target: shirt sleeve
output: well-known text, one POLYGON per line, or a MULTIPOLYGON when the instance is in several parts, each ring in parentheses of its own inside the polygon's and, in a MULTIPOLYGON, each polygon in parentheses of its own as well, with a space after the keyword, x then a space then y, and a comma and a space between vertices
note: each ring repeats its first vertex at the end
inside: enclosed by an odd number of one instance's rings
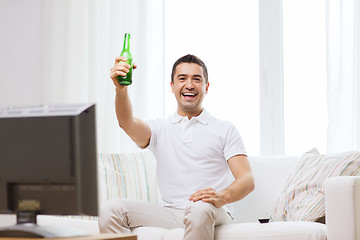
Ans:
POLYGON ((231 157, 238 155, 247 155, 246 152, 244 144, 241 136, 237 129, 234 125, 230 123, 225 141, 224 152, 225 159, 228 161, 231 157))
POLYGON ((157 138, 161 123, 162 122, 158 119, 150 119, 152 120, 147 120, 146 122, 149 126, 151 130, 151 135, 149 145, 144 149, 148 149, 152 151, 155 149, 157 142, 157 138))

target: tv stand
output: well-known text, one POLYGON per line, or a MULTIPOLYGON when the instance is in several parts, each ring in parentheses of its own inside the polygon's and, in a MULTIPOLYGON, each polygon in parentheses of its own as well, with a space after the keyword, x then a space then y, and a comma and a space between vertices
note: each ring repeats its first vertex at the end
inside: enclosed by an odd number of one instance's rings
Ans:
POLYGON ((17 213, 16 218, 17 216, 17 223, 14 225, 3 227, 0 228, 0 237, 23 238, 59 238, 78 237, 85 236, 89 235, 89 233, 76 229, 66 228, 58 226, 42 226, 38 225, 36 220, 37 218, 37 212, 33 211, 23 211, 17 213))

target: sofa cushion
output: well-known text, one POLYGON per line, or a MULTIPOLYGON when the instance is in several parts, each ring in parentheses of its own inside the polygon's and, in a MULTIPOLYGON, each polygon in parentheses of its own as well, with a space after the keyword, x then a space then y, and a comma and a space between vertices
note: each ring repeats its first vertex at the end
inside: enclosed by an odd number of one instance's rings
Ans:
POLYGON ((144 200, 156 203, 158 198, 158 190, 156 181, 155 170, 156 165, 155 160, 151 152, 147 150, 132 153, 110 154, 99 154, 98 162, 99 192, 99 201, 100 203, 106 200, 117 198, 124 198, 140 200, 144 200))
POLYGON ((337 176, 353 176, 358 174, 360 169, 360 152, 349 152, 334 154, 319 154, 316 149, 312 149, 312 150, 304 154, 291 172, 283 191, 281 195, 275 204, 275 206, 271 212, 270 217, 271 221, 316 221, 325 215, 325 196, 324 181, 329 178, 337 176))
POLYGON ((137 239, 140 240, 163 240, 165 234, 168 230, 164 228, 152 227, 139 227, 132 230, 132 234, 133 234, 137 235, 137 239))
MULTIPOLYGON (((326 226, 320 223, 306 222, 274 222, 272 223, 263 224, 257 223, 242 223, 223 225, 215 228, 215 240, 252 240, 256 239, 267 240, 305 240, 326 240, 326 226)), ((177 228, 165 231, 164 240, 183 240, 184 228, 177 228)), ((144 229, 145 231, 149 231, 149 229, 144 229)), ((142 231, 141 227, 138 231, 142 231)), ((156 228, 154 231, 158 231, 156 228)), ((138 239, 142 240, 142 238, 138 239)))
POLYGON ((215 240, 249 240, 260 239, 265 240, 269 239, 284 240, 326 240, 326 226, 322 224, 310 222, 275 222, 271 223, 264 224, 256 223, 248 223, 227 225, 223 225, 216 228, 215 235, 215 240))

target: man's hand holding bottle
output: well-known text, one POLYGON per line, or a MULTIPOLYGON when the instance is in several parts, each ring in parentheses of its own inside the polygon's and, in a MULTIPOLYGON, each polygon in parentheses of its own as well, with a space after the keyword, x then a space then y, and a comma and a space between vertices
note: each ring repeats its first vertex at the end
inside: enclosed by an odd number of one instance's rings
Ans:
MULTIPOLYGON (((127 59, 126 58, 122 56, 119 56, 115 58, 115 63, 113 67, 111 68, 110 72, 110 76, 113 81, 113 82, 116 87, 116 91, 125 89, 126 86, 122 85, 119 84, 118 80, 118 76, 120 76, 125 77, 130 70, 131 66, 127 63, 127 59)), ((134 62, 133 67, 134 70, 135 68, 136 70, 137 66, 134 62)))

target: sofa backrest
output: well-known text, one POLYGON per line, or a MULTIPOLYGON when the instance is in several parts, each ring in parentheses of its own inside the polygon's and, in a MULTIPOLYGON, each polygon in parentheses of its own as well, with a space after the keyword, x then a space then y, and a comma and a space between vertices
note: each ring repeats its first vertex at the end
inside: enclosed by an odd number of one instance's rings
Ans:
POLYGON ((255 190, 243 199, 233 204, 233 215, 237 222, 257 222, 257 219, 262 218, 267 218, 269 213, 275 202, 279 197, 289 175, 290 170, 295 166, 299 158, 294 156, 273 156, 269 157, 249 156, 249 160, 255 180, 255 190))

